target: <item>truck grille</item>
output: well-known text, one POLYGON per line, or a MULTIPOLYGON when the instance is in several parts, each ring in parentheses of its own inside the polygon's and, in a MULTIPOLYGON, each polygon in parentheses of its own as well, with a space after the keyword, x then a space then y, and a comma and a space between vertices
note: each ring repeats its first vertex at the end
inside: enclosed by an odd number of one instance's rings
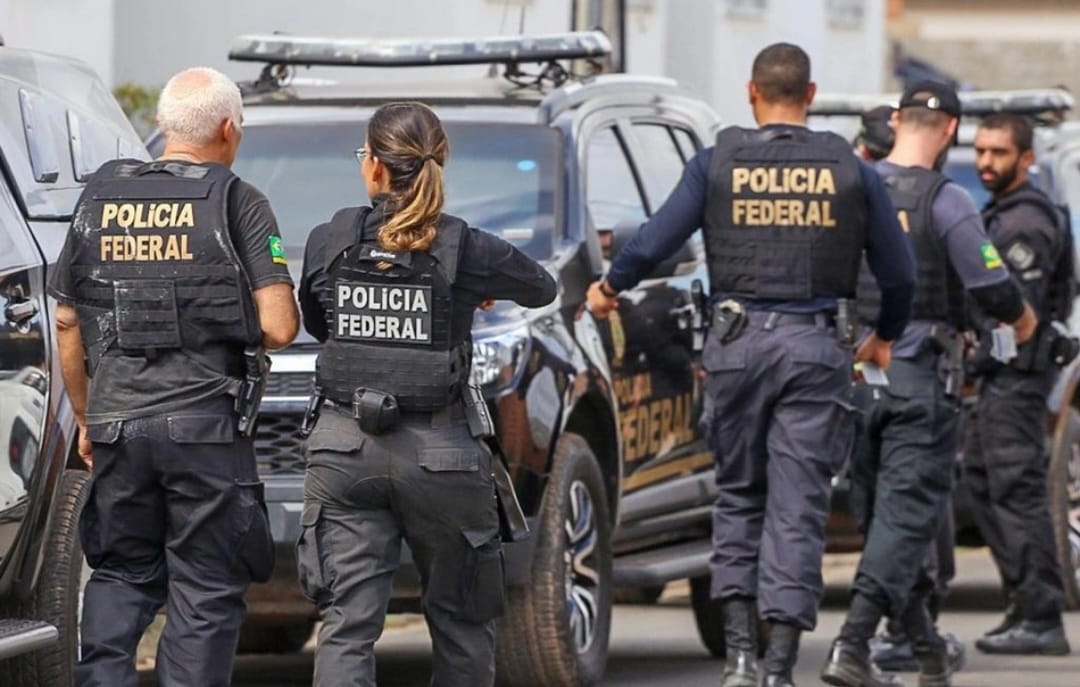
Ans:
POLYGON ((315 381, 314 373, 271 373, 268 379, 264 397, 308 397, 313 393, 315 381))
POLYGON ((299 434, 302 415, 286 415, 264 414, 260 416, 255 439, 255 445, 258 468, 261 475, 280 475, 303 474, 305 468, 304 451, 304 443, 299 434))

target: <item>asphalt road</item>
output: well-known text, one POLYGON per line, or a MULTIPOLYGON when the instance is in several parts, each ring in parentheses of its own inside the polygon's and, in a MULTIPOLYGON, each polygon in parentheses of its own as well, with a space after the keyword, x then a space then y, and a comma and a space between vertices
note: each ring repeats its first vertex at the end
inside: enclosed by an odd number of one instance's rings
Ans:
MULTIPOLYGON (((684 588, 672 584, 658 606, 616 606, 609 662, 604 687, 715 687, 719 682, 721 664, 709 658, 698 640, 684 588)), ((1080 687, 1080 613, 1071 613, 1066 620, 1075 653, 1067 657, 989 657, 976 652, 971 642, 1000 620, 993 569, 983 551, 961 554, 959 577, 949 611, 944 614, 941 627, 958 635, 967 644, 967 667, 954 678, 954 687, 1080 687)), ((419 619, 387 632, 378 647, 380 687, 427 687, 430 672, 430 644, 424 624, 419 619)), ((830 643, 843 620, 844 585, 850 578, 850 560, 833 558, 826 567, 826 580, 831 583, 818 629, 804 638, 795 682, 801 687, 820 686, 817 676, 830 643)), ((310 651, 291 657, 242 657, 237 661, 234 684, 238 687, 291 687, 311 685, 312 657, 310 651)), ((914 686, 918 681, 910 674, 904 682, 914 686)), ((142 685, 154 685, 148 673, 142 685)))

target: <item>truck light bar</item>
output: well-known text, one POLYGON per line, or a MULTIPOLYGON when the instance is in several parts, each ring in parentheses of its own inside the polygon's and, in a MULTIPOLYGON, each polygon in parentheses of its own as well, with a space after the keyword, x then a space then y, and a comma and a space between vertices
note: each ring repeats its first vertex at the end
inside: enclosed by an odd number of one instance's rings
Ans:
POLYGON ((600 30, 528 36, 503 36, 475 39, 446 38, 428 39, 343 39, 281 35, 243 35, 234 39, 229 54, 229 59, 287 65, 322 66, 356 66, 379 67, 482 64, 544 63, 556 60, 605 57, 611 53, 611 43, 600 30))
MULTIPOLYGON (((1074 103, 1073 95, 1062 89, 1029 89, 1002 91, 962 91, 958 93, 965 115, 979 117, 998 112, 1009 112, 1018 114, 1037 115, 1073 109, 1074 103)), ((822 94, 816 98, 810 109, 810 114, 820 116, 854 116, 884 104, 895 106, 899 100, 899 94, 866 95, 822 94)))

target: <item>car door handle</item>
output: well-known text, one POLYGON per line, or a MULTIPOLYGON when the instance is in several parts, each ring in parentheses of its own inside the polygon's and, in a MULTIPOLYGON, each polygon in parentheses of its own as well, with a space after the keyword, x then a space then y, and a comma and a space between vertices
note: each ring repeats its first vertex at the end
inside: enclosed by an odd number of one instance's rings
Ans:
POLYGON ((27 300, 9 301, 4 308, 4 316, 7 321, 17 326, 24 326, 34 317, 38 314, 39 310, 36 300, 32 299, 27 300))

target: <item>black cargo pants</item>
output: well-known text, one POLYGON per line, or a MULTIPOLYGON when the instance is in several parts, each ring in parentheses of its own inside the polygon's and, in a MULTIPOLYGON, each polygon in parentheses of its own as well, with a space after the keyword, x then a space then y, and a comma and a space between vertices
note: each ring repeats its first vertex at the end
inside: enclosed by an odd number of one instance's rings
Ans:
POLYGON ((490 451, 471 436, 458 408, 436 415, 406 414, 397 428, 378 437, 362 433, 353 417, 326 405, 309 440, 302 528, 297 550, 300 583, 306 595, 318 604, 323 621, 318 637, 314 684, 318 687, 374 687, 376 683, 374 644, 381 634, 404 539, 411 551, 423 584, 422 607, 433 642, 433 671, 431 684, 437 687, 486 687, 494 683, 495 618, 502 613, 504 600, 503 566, 490 451))
POLYGON ((857 384, 854 404, 859 408, 858 431, 851 464, 852 506, 866 539, 852 589, 876 601, 885 610, 897 618, 913 594, 926 598, 934 593, 936 585, 924 564, 949 504, 956 458, 959 402, 945 395, 936 353, 925 351, 913 359, 894 359, 888 372, 889 384, 886 388, 857 384))
POLYGON ((756 597, 761 617, 813 630, 822 589, 821 565, 825 544, 825 525, 830 506, 831 480, 849 456, 854 430, 850 395, 852 379, 852 354, 837 343, 835 332, 820 315, 815 325, 783 317, 770 328, 770 314, 754 312, 743 335, 724 345, 711 336, 702 357, 707 374, 703 419, 709 444, 715 456, 718 493, 713 516, 712 598, 756 597))
POLYGON ((982 536, 990 547, 1007 593, 1015 596, 1025 620, 1058 619, 1064 607, 1061 571, 1056 555, 1047 493, 1046 400, 1052 389, 1057 372, 1025 373, 1001 366, 987 375, 980 386, 980 395, 969 428, 964 459, 964 479, 972 493, 973 514, 982 536))
POLYGON ((157 650, 157 684, 166 687, 227 687, 239 630, 245 611, 244 595, 251 581, 267 579, 273 569, 273 547, 251 440, 235 434, 236 419, 230 398, 219 398, 184 410, 132 420, 90 426, 94 460, 90 495, 80 523, 82 546, 93 573, 85 586, 81 632, 81 659, 75 671, 77 687, 135 687, 137 680, 135 665, 137 643, 159 609, 167 603, 167 619, 157 650))

